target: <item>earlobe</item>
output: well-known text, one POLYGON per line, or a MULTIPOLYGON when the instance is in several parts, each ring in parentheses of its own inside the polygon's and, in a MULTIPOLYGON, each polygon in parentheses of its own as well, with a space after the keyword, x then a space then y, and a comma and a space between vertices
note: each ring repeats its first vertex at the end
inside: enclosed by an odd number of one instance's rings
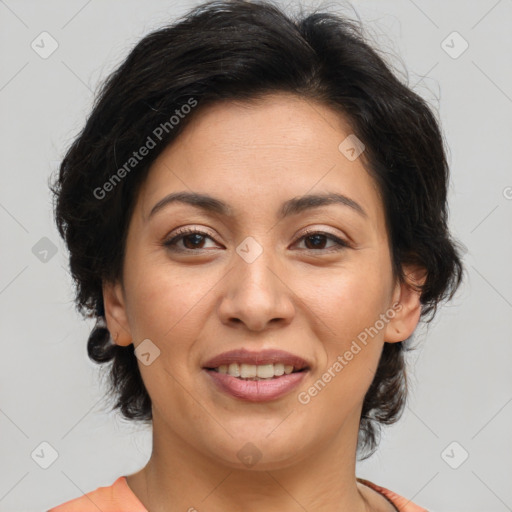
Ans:
POLYGON ((122 346, 129 346, 132 342, 132 338, 130 332, 122 287, 120 283, 103 283, 103 298, 107 327, 115 344, 122 346))
POLYGON ((421 293, 418 287, 424 284, 426 277, 426 271, 423 267, 410 265, 404 267, 404 272, 406 280, 404 283, 397 282, 394 292, 392 303, 394 314, 386 326, 384 333, 384 342, 393 343, 403 341, 410 337, 414 331, 419 321, 421 313, 421 303, 420 301, 421 293))

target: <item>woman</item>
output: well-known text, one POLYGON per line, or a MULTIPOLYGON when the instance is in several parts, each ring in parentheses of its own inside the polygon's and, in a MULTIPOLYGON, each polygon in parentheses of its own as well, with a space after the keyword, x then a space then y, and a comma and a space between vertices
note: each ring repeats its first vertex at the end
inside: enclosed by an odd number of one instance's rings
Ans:
POLYGON ((90 357, 98 363, 111 362, 111 393, 125 418, 152 424, 154 449, 146 466, 137 472, 54 508, 50 512, 91 511, 264 511, 419 511, 426 510, 378 484, 355 477, 356 455, 364 459, 376 450, 380 425, 397 421, 407 399, 404 352, 420 319, 432 320, 439 302, 453 296, 464 274, 458 250, 448 231, 446 196, 449 176, 440 129, 426 102, 398 81, 353 23, 331 14, 318 13, 292 20, 271 3, 230 1, 204 3, 175 24, 146 36, 106 82, 86 126, 67 153, 55 183, 57 225, 70 250, 70 269, 77 285, 76 303, 82 312, 99 320, 87 343, 90 357))

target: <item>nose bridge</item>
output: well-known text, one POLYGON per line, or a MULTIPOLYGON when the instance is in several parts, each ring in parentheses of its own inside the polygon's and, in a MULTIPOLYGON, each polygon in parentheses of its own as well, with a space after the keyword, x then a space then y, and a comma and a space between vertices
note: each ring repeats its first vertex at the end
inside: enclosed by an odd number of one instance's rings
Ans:
POLYGON ((290 290, 285 286, 283 277, 279 276, 281 266, 278 260, 278 256, 269 245, 271 236, 266 238, 267 243, 265 247, 253 237, 248 236, 237 247, 233 258, 232 269, 226 277, 227 279, 225 293, 222 299, 220 313, 224 322, 242 321, 249 328, 253 330, 260 330, 273 320, 289 321, 293 313, 293 305, 290 295, 290 290))

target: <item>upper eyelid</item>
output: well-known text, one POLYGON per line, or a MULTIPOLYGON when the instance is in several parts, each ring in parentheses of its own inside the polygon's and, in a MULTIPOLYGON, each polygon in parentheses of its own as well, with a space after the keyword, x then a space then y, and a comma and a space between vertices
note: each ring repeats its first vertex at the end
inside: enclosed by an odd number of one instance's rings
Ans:
MULTIPOLYGON (((177 232, 170 236, 165 237, 168 239, 172 239, 179 236, 185 236, 188 234, 196 234, 194 233, 205 235, 215 240, 215 236, 210 233, 202 228, 195 228, 185 227, 183 228, 177 228, 177 232)), ((301 237, 305 236, 309 234, 323 234, 332 236, 338 238, 342 238, 342 236, 332 233, 324 229, 320 228, 309 228, 309 227, 295 235, 295 237, 301 237)))

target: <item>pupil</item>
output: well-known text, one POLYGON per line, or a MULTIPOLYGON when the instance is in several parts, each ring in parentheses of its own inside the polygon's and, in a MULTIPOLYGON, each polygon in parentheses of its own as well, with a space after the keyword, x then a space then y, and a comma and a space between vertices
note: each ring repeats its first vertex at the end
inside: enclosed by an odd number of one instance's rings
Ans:
POLYGON ((314 243, 313 241, 313 246, 318 248, 320 244, 320 247, 324 241, 324 240, 321 239, 325 236, 323 235, 311 235, 311 236, 307 238, 310 240, 314 239, 315 241, 314 243))
POLYGON ((192 234, 187 236, 185 239, 185 241, 189 241, 192 239, 193 239, 192 244, 194 247, 198 247, 201 244, 203 236, 199 234, 195 233, 197 234, 192 234))

